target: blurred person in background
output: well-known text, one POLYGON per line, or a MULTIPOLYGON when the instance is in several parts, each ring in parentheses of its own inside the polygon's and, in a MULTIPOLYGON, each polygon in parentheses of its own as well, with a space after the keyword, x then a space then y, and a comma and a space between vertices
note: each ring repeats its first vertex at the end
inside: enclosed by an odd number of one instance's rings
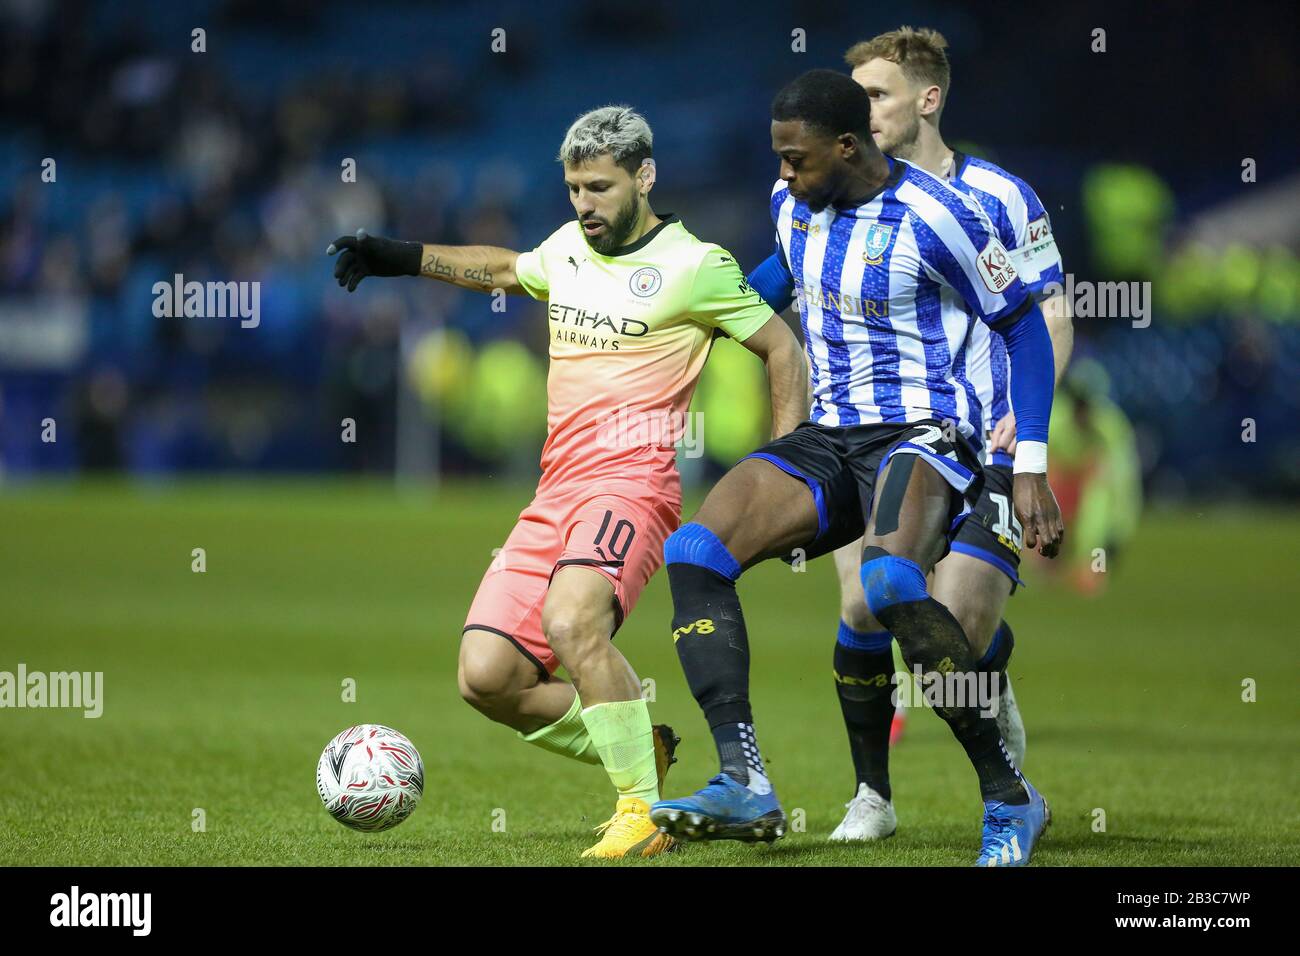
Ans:
MULTIPOLYGON (((1052 451, 1051 482, 1072 534, 1062 555, 1065 563, 1047 572, 1065 576, 1074 588, 1085 594, 1100 594, 1117 557, 1124 552, 1137 530, 1143 498, 1139 453, 1132 425, 1122 410, 1109 397, 1109 377, 1101 365, 1090 360, 1078 362, 1061 384, 1050 429, 1052 451)), ((1039 562, 1040 567, 1049 567, 1049 562, 1039 562)))

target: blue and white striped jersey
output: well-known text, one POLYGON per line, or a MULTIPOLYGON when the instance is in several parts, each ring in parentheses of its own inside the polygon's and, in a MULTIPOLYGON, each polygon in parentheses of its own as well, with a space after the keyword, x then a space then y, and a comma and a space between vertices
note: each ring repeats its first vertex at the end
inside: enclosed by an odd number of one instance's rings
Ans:
POLYGON ((856 207, 841 209, 830 206, 817 213, 791 195, 783 180, 775 184, 770 201, 779 250, 790 275, 812 369, 813 421, 828 426, 952 419, 978 449, 983 443, 986 412, 967 368, 972 324, 997 326, 1017 320, 1032 303, 991 220, 976 201, 921 169, 892 158, 890 175, 877 194, 856 207))
MULTIPOLYGON (((1040 301, 1045 298, 1044 288, 1051 283, 1065 284, 1061 260, 1051 229, 1050 219, 1038 197, 1028 184, 992 163, 954 151, 951 186, 974 197, 990 218, 1024 285, 1040 301)), ((974 384, 984 411, 982 430, 986 433, 1011 410, 1008 396, 1009 362, 1002 338, 976 323, 973 329, 967 360, 967 376, 974 384)), ((1010 464, 1010 457, 1002 453, 990 454, 986 463, 1010 464)))

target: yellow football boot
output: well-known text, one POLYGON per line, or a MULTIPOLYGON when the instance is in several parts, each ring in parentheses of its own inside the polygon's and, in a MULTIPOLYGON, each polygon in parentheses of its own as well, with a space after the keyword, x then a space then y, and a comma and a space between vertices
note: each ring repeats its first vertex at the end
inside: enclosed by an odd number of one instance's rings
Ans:
POLYGON ((618 859, 628 857, 650 857, 674 848, 675 842, 668 834, 663 832, 649 818, 649 806, 645 801, 635 798, 621 798, 617 804, 615 813, 609 820, 594 829, 602 836, 599 842, 582 853, 583 858, 618 859))

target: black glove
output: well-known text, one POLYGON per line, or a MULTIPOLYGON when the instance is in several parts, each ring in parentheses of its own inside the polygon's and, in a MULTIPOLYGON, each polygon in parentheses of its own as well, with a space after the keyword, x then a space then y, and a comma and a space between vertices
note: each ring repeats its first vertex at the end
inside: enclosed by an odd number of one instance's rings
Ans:
POLYGON ((332 255, 342 249, 333 273, 339 284, 351 293, 365 276, 419 276, 423 244, 369 235, 362 229, 358 229, 355 236, 344 236, 337 239, 327 248, 327 254, 332 255))

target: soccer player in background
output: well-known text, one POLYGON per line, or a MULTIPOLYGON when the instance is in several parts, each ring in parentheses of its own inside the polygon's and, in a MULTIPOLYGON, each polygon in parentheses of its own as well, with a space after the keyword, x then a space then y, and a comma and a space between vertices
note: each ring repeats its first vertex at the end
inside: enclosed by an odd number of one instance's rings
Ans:
MULTIPOLYGON (((1046 210, 1029 184, 993 164, 947 147, 938 128, 951 81, 945 40, 936 30, 902 27, 854 45, 845 55, 853 77, 870 95, 872 138, 883 153, 913 163, 976 199, 991 220, 1025 287, 1039 300, 1053 344, 1056 382, 1068 363, 1073 343, 1072 327, 1063 295, 1045 296, 1046 285, 1063 283, 1062 265, 1046 210)), ((996 675, 1001 687, 996 718, 1011 758, 1021 768, 1025 753, 1025 730, 1006 670, 1014 639, 1002 613, 1019 580, 1021 529, 1011 505, 1016 422, 1008 400, 1008 358, 1002 339, 980 322, 973 323, 964 374, 976 390, 982 416, 979 426, 987 437, 983 489, 970 517, 961 525, 948 554, 934 569, 930 593, 950 610, 965 633, 979 670, 996 675)), ((888 769, 891 719, 899 723, 906 711, 891 704, 892 679, 881 686, 878 675, 894 675, 891 634, 870 614, 858 576, 861 541, 834 552, 841 590, 841 616, 834 654, 835 680, 855 771, 855 791, 832 841, 874 840, 889 836, 897 829, 888 769)))
POLYGON ((583 114, 569 128, 558 155, 576 216, 529 253, 483 246, 451 247, 367 236, 341 237, 329 249, 342 251, 334 275, 351 292, 365 276, 421 275, 487 293, 497 289, 549 300, 548 430, 537 491, 479 585, 462 633, 458 677, 463 698, 488 717, 515 729, 524 741, 579 761, 603 765, 618 793, 617 809, 583 857, 655 856, 673 844, 648 818, 675 741, 667 728, 652 727, 640 680, 611 640, 661 561, 664 541, 680 522, 681 493, 674 446, 714 335, 728 334, 764 361, 769 379, 774 437, 792 430, 806 412, 806 370, 796 337, 748 285, 735 260, 722 248, 696 239, 675 215, 655 215, 648 198, 655 181, 651 129, 637 111, 612 105, 583 114), (559 664, 572 676, 572 685, 553 676, 559 664))
MULTIPOLYGON (((767 301, 798 296, 815 397, 810 420, 744 459, 716 484, 693 520, 668 537, 664 551, 674 605, 673 639, 689 685, 712 730, 722 769, 700 792, 654 805, 651 818, 675 835, 689 839, 775 839, 784 833, 785 818, 762 763, 749 696, 749 647, 735 583, 745 568, 800 548, 809 559, 864 536, 860 580, 870 612, 897 637, 905 659, 925 672, 972 674, 976 661, 960 624, 927 590, 926 575, 948 549, 951 534, 979 497, 983 414, 978 397, 964 370, 972 317, 1004 336, 1013 367, 1012 398, 1021 429, 1012 496, 1028 545, 1054 556, 1064 530, 1045 475, 1053 377, 1051 342, 1039 308, 1019 279, 996 234, 976 203, 919 168, 884 156, 872 141, 870 96, 847 75, 816 69, 789 83, 773 101, 771 136, 781 167, 770 205, 780 248, 757 270, 767 301)), ((1050 816, 1045 802, 1008 758, 995 720, 982 717, 979 704, 951 694, 935 708, 973 762, 985 807, 980 865, 1024 865, 1050 816)))

